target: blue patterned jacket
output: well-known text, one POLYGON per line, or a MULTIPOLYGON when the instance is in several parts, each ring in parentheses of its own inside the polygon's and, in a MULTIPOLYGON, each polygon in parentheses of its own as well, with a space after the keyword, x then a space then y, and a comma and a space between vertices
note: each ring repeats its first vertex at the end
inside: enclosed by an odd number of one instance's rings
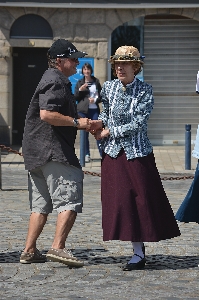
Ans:
POLYGON ((128 160, 133 158, 146 156, 151 153, 153 149, 147 135, 147 122, 152 111, 154 102, 152 86, 136 78, 133 82, 127 85, 124 92, 122 88, 123 86, 119 78, 111 81, 106 81, 103 85, 101 93, 103 109, 99 116, 99 118, 103 123, 105 127, 109 128, 110 132, 110 136, 102 140, 102 146, 105 153, 114 158, 118 155, 121 149, 123 148, 126 154, 128 160))

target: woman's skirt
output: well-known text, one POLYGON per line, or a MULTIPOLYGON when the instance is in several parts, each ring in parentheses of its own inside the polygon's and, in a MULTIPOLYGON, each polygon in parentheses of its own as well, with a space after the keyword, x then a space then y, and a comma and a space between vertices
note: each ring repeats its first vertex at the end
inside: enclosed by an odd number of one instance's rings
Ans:
POLYGON ((118 240, 140 242, 156 242, 164 239, 168 239, 181 235, 173 212, 165 192, 155 162, 154 154, 152 153, 145 157, 138 158, 131 160, 127 160, 125 153, 122 149, 116 159, 112 158, 106 154, 103 155, 101 172, 102 198, 102 217, 103 241, 114 240, 118 240))
POLYGON ((199 164, 198 162, 196 169, 194 179, 184 200, 178 210, 176 214, 176 219, 182 222, 188 223, 189 222, 194 222, 199 223, 199 164))

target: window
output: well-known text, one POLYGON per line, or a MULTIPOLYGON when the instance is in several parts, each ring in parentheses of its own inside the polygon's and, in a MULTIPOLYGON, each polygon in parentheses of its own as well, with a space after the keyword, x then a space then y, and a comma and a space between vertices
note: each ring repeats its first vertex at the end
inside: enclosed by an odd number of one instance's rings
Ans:
POLYGON ((53 35, 51 27, 47 21, 42 17, 34 14, 28 14, 20 17, 14 22, 11 28, 10 33, 10 38, 21 39, 33 38, 36 39, 52 39, 53 35))

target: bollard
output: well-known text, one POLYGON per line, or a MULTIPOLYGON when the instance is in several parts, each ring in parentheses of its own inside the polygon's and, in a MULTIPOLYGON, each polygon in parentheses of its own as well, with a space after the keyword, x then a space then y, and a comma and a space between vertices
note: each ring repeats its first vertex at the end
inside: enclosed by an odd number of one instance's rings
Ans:
POLYGON ((191 126, 190 124, 186 124, 185 127, 185 170, 191 170, 191 126))
POLYGON ((81 167, 84 167, 85 165, 85 153, 86 137, 86 131, 84 130, 80 130, 80 163, 81 167))
POLYGON ((2 188, 2 178, 1 165, 1 147, 0 149, 0 191, 2 188))

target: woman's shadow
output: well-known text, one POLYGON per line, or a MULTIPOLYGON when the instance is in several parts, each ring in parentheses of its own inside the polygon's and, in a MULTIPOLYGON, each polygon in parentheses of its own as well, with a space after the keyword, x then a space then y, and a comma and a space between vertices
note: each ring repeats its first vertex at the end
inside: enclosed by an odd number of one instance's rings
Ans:
MULTIPOLYGON (((199 266, 199 255, 184 256, 172 255, 168 255, 158 254, 156 255, 146 255, 146 263, 145 270, 150 270, 171 269, 175 270, 180 269, 184 269, 195 268, 199 266)), ((83 259, 89 265, 95 265, 106 264, 122 266, 126 264, 131 258, 131 256, 109 256, 108 253, 103 253, 106 255, 100 255, 102 251, 101 249, 98 254, 95 249, 94 253, 88 249, 86 249, 85 254, 81 254, 77 252, 74 249, 74 255, 80 259, 83 259)), ((109 252, 105 250, 104 250, 103 252, 109 252)))

